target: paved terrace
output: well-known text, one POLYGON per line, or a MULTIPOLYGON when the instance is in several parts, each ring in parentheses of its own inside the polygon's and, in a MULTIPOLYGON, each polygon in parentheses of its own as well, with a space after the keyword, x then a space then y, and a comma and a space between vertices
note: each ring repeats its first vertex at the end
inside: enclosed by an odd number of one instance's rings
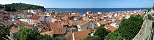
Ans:
POLYGON ((139 32, 133 39, 134 40, 154 40, 154 21, 153 23, 154 19, 154 11, 150 11, 152 12, 149 12, 146 14, 145 15, 143 19, 144 19, 144 21, 141 28, 139 32), (151 20, 148 18, 152 17, 151 20))

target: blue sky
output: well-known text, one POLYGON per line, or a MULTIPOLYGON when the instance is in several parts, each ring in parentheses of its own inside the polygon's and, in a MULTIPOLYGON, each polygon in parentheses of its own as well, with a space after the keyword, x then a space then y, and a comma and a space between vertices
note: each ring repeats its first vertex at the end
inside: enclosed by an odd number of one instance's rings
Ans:
POLYGON ((46 8, 149 8, 153 6, 154 4, 154 0, 0 0, 0 4, 4 4, 17 3, 21 3, 19 2, 23 3, 32 4, 44 6, 46 8))

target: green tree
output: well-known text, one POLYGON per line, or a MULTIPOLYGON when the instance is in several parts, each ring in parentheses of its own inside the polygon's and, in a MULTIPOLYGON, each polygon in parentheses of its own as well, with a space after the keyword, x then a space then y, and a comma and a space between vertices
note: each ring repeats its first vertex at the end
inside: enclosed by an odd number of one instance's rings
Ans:
POLYGON ((17 40, 49 40, 51 37, 47 35, 40 35, 40 34, 37 30, 28 28, 22 27, 21 27, 18 34, 17 40))
POLYGON ((135 16, 132 16, 124 22, 122 22, 120 26, 121 28, 122 33, 125 38, 126 39, 130 40, 130 39, 134 38, 141 28, 141 27, 143 23, 143 17, 139 15, 135 16))
POLYGON ((7 11, 15 11, 17 10, 13 7, 9 6, 5 6, 4 10, 7 11))
POLYGON ((102 39, 100 40, 104 40, 104 38, 107 34, 108 35, 109 32, 104 28, 104 25, 103 25, 99 27, 94 34, 95 35, 100 37, 102 39))
POLYGON ((65 35, 60 35, 54 34, 52 38, 50 39, 55 40, 66 40, 65 35))
POLYGON ((139 15, 135 16, 132 16, 128 19, 123 19, 121 23, 119 28, 114 32, 113 33, 109 33, 105 38, 105 40, 116 40, 114 39, 121 40, 123 39, 130 40, 133 38, 134 38, 141 28, 143 21, 143 17, 139 15))
POLYGON ((38 40, 38 38, 37 38, 39 35, 39 33, 35 30, 28 28, 22 27, 19 31, 19 35, 17 39, 20 40, 38 40))
POLYGON ((5 40, 9 38, 6 36, 9 36, 9 32, 10 34, 9 29, 9 28, 4 25, 5 24, 0 23, 0 38, 1 40, 5 40))
POLYGON ((121 35, 120 31, 117 31, 109 33, 107 36, 106 35, 104 40, 122 40, 122 33, 121 35))
POLYGON ((100 40, 102 39, 98 36, 89 36, 84 39, 85 40, 100 40))
POLYGON ((0 4, 0 9, 3 9, 4 7, 4 5, 0 4))
POLYGON ((6 4, 6 6, 10 6, 11 8, 15 8, 17 10, 33 10, 40 9, 44 10, 46 9, 42 6, 34 5, 22 3, 14 3, 10 4, 6 4))
MULTIPOLYGON (((2 6, 2 8, 4 7, 4 9, 5 11, 17 11, 17 10, 37 10, 37 9, 45 10, 45 8, 43 6, 38 6, 38 5, 25 4, 25 3, 12 3, 12 4, 7 4, 2 6), (5 6, 5 7, 4 6, 5 6)), ((0 8, 1 8, 1 5, 0 5, 0 8)))
POLYGON ((37 38, 39 38, 39 40, 51 40, 51 36, 49 35, 41 35, 37 38))

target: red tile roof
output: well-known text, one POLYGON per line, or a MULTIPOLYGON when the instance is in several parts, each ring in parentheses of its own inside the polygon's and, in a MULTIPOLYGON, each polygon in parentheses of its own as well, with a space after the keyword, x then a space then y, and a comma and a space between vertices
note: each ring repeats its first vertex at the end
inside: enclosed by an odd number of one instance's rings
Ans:
POLYGON ((104 21, 99 21, 98 23, 102 25, 103 24, 108 24, 110 22, 104 21))
POLYGON ((92 17, 96 15, 93 14, 87 14, 92 17))
POLYGON ((64 25, 68 25, 68 20, 62 20, 63 24, 64 25))
POLYGON ((69 25, 72 25, 70 26, 75 25, 76 25, 75 21, 73 20, 68 20, 69 25))
POLYGON ((74 32, 74 36, 75 40, 81 40, 87 37, 88 36, 90 35, 87 35, 91 32, 88 30, 83 30, 85 31, 74 32))
POLYGON ((42 16, 37 16, 36 15, 32 16, 28 17, 28 18, 37 20, 42 16))
POLYGON ((116 28, 111 26, 105 26, 105 27, 108 31, 113 32, 117 29, 116 28))
POLYGON ((46 31, 48 32, 43 32, 39 34, 45 35, 49 35, 53 34, 53 31, 46 31))
POLYGON ((34 20, 34 24, 40 23, 39 20, 34 20))
POLYGON ((46 15, 43 14, 37 14, 39 15, 35 15, 28 17, 28 18, 37 20, 41 17, 46 15))
POLYGON ((19 31, 18 28, 12 27, 11 26, 10 31, 11 33, 15 33, 19 31))
POLYGON ((65 16, 60 19, 62 19, 67 20, 68 18, 69 17, 65 16))
POLYGON ((86 21, 82 20, 77 24, 80 26, 81 26, 89 22, 90 21, 86 21))
POLYGON ((52 23, 48 23, 49 26, 54 33, 55 34, 65 34, 67 32, 64 30, 67 30, 63 27, 62 26, 60 23, 56 22, 52 23))
POLYGON ((32 27, 33 25, 32 24, 28 24, 28 23, 17 20, 16 23, 17 21, 16 25, 19 26, 25 26, 32 27))

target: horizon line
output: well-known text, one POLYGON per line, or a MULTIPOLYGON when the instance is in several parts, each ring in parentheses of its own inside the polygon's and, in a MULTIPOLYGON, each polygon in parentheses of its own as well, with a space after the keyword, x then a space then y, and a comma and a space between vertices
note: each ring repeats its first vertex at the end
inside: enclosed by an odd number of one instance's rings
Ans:
POLYGON ((152 8, 152 7, 151 6, 151 8, 152 8))

